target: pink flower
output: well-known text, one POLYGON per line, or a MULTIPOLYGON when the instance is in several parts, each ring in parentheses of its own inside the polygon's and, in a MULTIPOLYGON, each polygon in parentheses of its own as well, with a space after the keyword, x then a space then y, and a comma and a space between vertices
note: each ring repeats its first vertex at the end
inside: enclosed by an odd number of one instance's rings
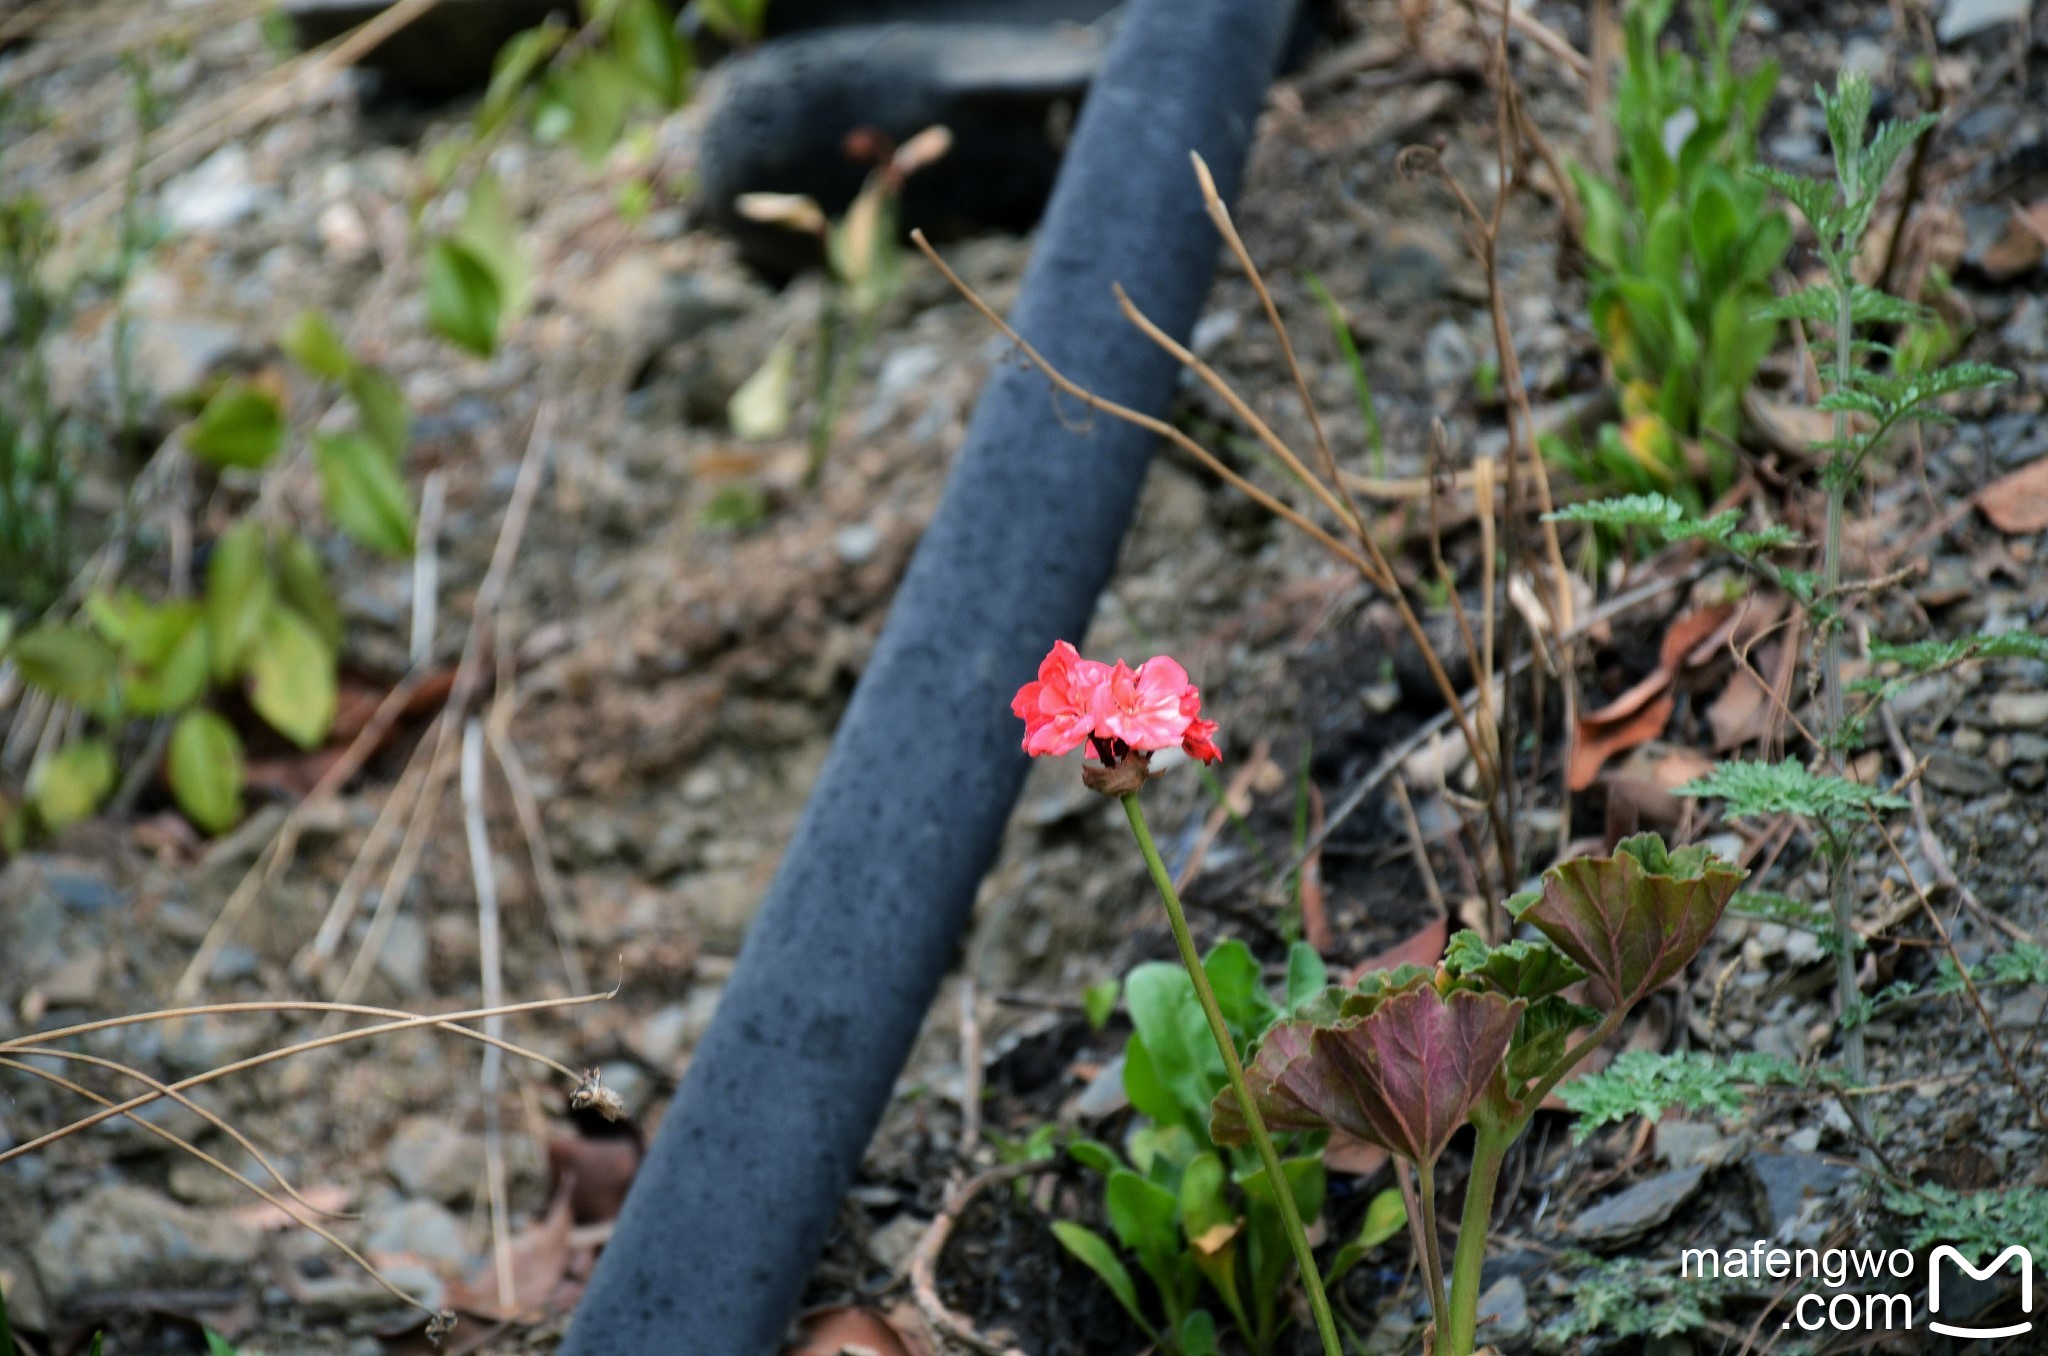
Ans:
POLYGON ((1025 684, 1014 697, 1011 709, 1027 724, 1022 748, 1032 756, 1055 756, 1083 746, 1108 768, 1136 753, 1141 764, 1154 751, 1179 745, 1188 756, 1206 762, 1221 761, 1214 739, 1217 723, 1200 718, 1200 695, 1182 666, 1169 657, 1156 656, 1133 669, 1119 660, 1113 667, 1081 658, 1071 643, 1059 641, 1041 664, 1037 681, 1025 684))
POLYGON ((1180 744, 1191 720, 1182 708, 1182 698, 1190 689, 1187 672, 1173 659, 1162 656, 1149 659, 1133 670, 1119 660, 1104 682, 1095 689, 1092 711, 1096 736, 1121 740, 1132 749, 1152 751, 1180 744))
POLYGON ((1107 665, 1081 658, 1071 643, 1057 641, 1038 669, 1038 680, 1024 685, 1012 701, 1012 711, 1026 722, 1023 750, 1032 756, 1061 755, 1085 743, 1094 731, 1092 704, 1094 694, 1109 672, 1107 665))

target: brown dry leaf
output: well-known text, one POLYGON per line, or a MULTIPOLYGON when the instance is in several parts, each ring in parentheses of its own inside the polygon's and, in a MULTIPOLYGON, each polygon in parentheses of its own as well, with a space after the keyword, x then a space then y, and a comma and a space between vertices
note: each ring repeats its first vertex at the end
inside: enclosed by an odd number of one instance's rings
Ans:
MULTIPOLYGON (((1713 746, 1716 752, 1725 752, 1762 737, 1770 731, 1774 711, 1769 692, 1749 668, 1735 670, 1724 689, 1708 707, 1707 716, 1714 735, 1713 746)), ((1778 645, 1769 645, 1758 654, 1755 667, 1759 671, 1772 671, 1780 658, 1778 645)))
POLYGON ((1201 1235, 1189 1240, 1190 1246, 1205 1256, 1212 1256, 1232 1241, 1241 1230, 1240 1222, 1220 1222, 1212 1226, 1201 1235))
POLYGON ((557 1292, 566 1275, 571 1252, 571 1221, 569 1192, 558 1191, 544 1218, 511 1239, 511 1291, 508 1302, 501 1294, 494 1260, 488 1261, 476 1274, 449 1283, 443 1301, 448 1308, 489 1321, 518 1321, 544 1318, 556 1305, 557 1292))
MULTIPOLYGON (((298 1227, 301 1219, 274 1204, 259 1201, 230 1211, 231 1218, 248 1227, 264 1233, 275 1232, 298 1227)), ((350 1199, 350 1190, 337 1184, 311 1186, 300 1192, 304 1205, 295 1206, 303 1216, 308 1205, 317 1211, 338 1213, 346 1207, 350 1199)), ((289 1198, 279 1197, 289 1203, 289 1198)))
POLYGON ((1342 1131, 1333 1131, 1324 1152, 1324 1166, 1329 1172, 1366 1178, 1376 1173, 1390 1161, 1390 1155, 1384 1148, 1358 1139, 1342 1131))
POLYGON ((795 1343, 784 1349, 783 1356, 926 1356, 926 1349, 912 1340, 904 1330, 879 1313, 853 1306, 835 1306, 814 1311, 801 1320, 800 1335, 795 1343))
POLYGON ((627 1130, 614 1134, 580 1134, 559 1136, 548 1143, 546 1150, 552 1191, 568 1193, 572 1222, 580 1226, 616 1219, 644 1154, 644 1144, 637 1130, 622 1121, 627 1130))
POLYGON ((1655 738, 1663 733, 1675 709, 1675 698, 1668 688, 1661 696, 1626 719, 1598 725, 1582 720, 1573 744, 1568 769, 1568 787, 1574 791, 1585 790, 1597 780, 1601 769, 1611 757, 1655 738))
MULTIPOLYGON (((1303 938, 1318 954, 1327 954, 1336 945, 1320 877, 1321 851, 1319 847, 1304 861, 1299 878, 1299 898, 1303 938)), ((1309 831, 1312 839, 1320 838, 1325 820, 1324 803, 1319 788, 1311 781, 1307 785, 1309 814, 1309 831)))
POLYGON ((1433 966, 1441 958, 1449 936, 1448 920, 1440 916, 1414 934, 1389 949, 1371 956, 1354 967, 1346 980, 1346 984, 1355 984, 1361 976, 1376 970, 1395 968, 1403 964, 1433 966))
POLYGON ((2048 528, 2048 458, 2041 458, 1999 478, 1983 488, 1977 496, 1977 504, 1991 523, 2002 532, 2012 535, 2032 534, 2048 528))
POLYGON ((2010 205, 2011 216, 2000 239, 1985 251, 1981 261, 1982 271, 1995 282, 2009 282, 2040 267, 2048 250, 2048 199, 2044 199, 2023 210, 2017 203, 2010 205))

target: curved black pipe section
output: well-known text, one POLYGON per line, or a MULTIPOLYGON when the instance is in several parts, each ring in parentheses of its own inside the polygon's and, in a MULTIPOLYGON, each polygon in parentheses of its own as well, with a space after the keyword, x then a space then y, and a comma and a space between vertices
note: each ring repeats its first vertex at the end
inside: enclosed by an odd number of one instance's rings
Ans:
MULTIPOLYGON (((921 543, 717 1012, 643 1166, 562 1350, 564 1356, 758 1356, 775 1351, 936 989, 949 966, 1027 769, 1009 700, 1056 637, 1079 637, 1109 576, 1147 468, 1151 436, 1060 402, 1040 375, 1006 363, 987 382, 940 506, 921 543)), ((1112 399, 1163 414, 1177 380, 1174 362, 1116 316, 1110 292, 1116 281, 1168 332, 1186 339, 1213 277, 1217 245, 1187 159, 1197 149, 1232 194, 1294 9, 1291 0, 1134 0, 1076 128, 1012 321, 1056 365, 1112 399)))

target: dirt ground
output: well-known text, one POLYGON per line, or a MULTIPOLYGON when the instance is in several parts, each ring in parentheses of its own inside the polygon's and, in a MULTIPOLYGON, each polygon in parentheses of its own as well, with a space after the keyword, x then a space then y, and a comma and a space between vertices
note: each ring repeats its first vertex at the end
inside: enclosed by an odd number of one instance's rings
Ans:
MULTIPOLYGON (((508 932, 503 985, 516 1000, 619 985, 612 1001, 516 1018, 508 1034, 574 1068, 598 1067, 649 1132, 686 1069, 943 478, 999 341, 927 266, 913 262, 863 365, 820 487, 803 487, 801 437, 747 445, 726 428, 725 401, 786 333, 809 333, 823 296, 815 276, 770 291, 683 211, 699 115, 686 109, 598 171, 516 136, 493 153, 538 254, 536 303, 492 360, 464 359, 426 334, 406 243, 405 190, 417 156, 467 113, 366 103, 345 80, 238 138, 156 198, 172 224, 131 289, 146 379, 166 380, 199 350, 261 368, 284 321, 318 305, 400 378, 417 414, 408 478, 443 487, 436 669, 454 664, 531 440, 548 464, 500 609, 492 711, 528 773, 546 838, 534 839, 495 778, 484 804, 508 932), (622 180, 656 184, 654 209, 631 224, 614 207, 622 180), (716 521, 733 485, 755 495, 757 522, 716 521)), ((1390 0, 1359 0, 1351 25, 1270 98, 1236 218, 1278 296, 1339 459, 1386 482, 1426 475, 1433 420, 1455 465, 1503 445, 1485 282, 1446 190, 1395 163, 1420 142, 1484 203, 1494 178, 1495 102, 1476 25, 1445 4, 1414 49, 1390 0), (1306 284, 1312 275, 1344 306, 1378 402, 1386 460, 1371 466, 1349 372, 1306 284)), ((1210 790, 1186 774, 1147 793, 1170 862, 1202 856, 1187 895, 1201 938, 1241 937, 1274 962, 1299 923, 1279 882, 1303 802, 1325 814, 1442 708, 1388 606, 1318 548, 1170 449, 1161 453, 1087 651, 1182 658, 1219 721, 1247 835, 1216 826, 1210 790)), ((969 939, 809 1291, 811 1303, 901 1304, 909 1253, 961 1174, 962 988, 985 1064, 982 1158, 1049 1119, 1111 1137, 1119 1112, 1085 1095, 1129 1030, 1082 1019, 1085 986, 1173 949, 1116 812, 1052 762, 1033 771, 969 939)), ((166 1005, 202 943, 208 1001, 331 995, 370 934, 394 845, 371 843, 381 809, 432 752, 426 711, 307 821, 296 859, 229 930, 216 920, 307 781, 307 767, 275 749, 250 824, 210 843, 181 830, 158 790, 8 862, 0 876, 0 1035, 166 1005), (302 958, 365 844, 364 891, 331 956, 302 958)), ((1927 163, 1916 227, 1955 278, 1972 356, 2021 376, 1874 473, 1851 533, 1851 573, 1908 572, 1861 619, 1891 640, 2041 625, 2048 608, 2038 535, 2004 535, 1970 507, 1985 482, 2048 455, 2048 312, 2038 267, 2006 271, 2007 205, 2048 198, 2048 71, 2022 35, 1941 47, 1935 72, 1953 104, 1927 163)), ((0 1165, 0 1272, 16 1325, 68 1343, 99 1322, 112 1352, 196 1350, 195 1317, 254 1353, 405 1350, 406 1315, 319 1238, 272 1226, 234 1185, 118 1121, 0 1165), (172 1259, 144 1281, 112 1257, 124 1232, 172 1259), (232 1283, 191 1258, 241 1259, 232 1283)), ((1858 1154, 1839 1106, 1804 1094, 1655 1134, 1633 1121, 1574 1144, 1565 1117, 1541 1121, 1510 1169, 1492 1278, 1514 1276, 1528 1305, 1509 1350, 1778 1350, 1739 1302, 1664 1345, 1572 1345, 1543 1335, 1573 1299, 1571 1250, 1667 1261, 1692 1240, 1748 1239, 1782 1227, 1874 1237, 1890 1226, 1837 1166, 1858 1154), (1574 1232, 1578 1217, 1625 1185, 1699 1167, 1682 1207, 1609 1234, 1574 1232)), ((316 1052, 207 1086, 199 1103, 236 1123, 303 1190, 358 1216, 334 1227, 416 1290, 442 1297, 489 1255, 477 1053, 419 1030, 316 1052)), ((1933 895, 1967 959, 2048 927, 2037 869, 2048 779, 2048 667, 2013 661, 1921 681, 1892 704, 1923 773, 1926 816, 1897 822, 1904 867, 1873 851, 1855 877, 1858 916, 1879 935, 1868 987, 1933 973, 1933 935, 1911 884, 1932 882, 1930 829, 1967 890, 1933 895)), ((2001 1032, 2024 1083, 2048 1089, 2039 987, 1987 993, 1986 1021, 1954 999, 1903 1008, 1868 1029, 1886 1162, 1917 1181, 2046 1184, 2040 1125, 1986 1031, 2001 1032)), ((989 1194, 966 1214, 940 1269, 940 1293, 980 1328, 1035 1354, 1139 1350, 1143 1337, 1050 1236, 1049 1219, 1100 1210, 1088 1175, 1071 1166, 989 1194)), ((1828 1058, 1833 970, 1809 935, 1731 917, 1689 978, 1650 1007, 1633 1043, 1828 1058)), ((426 806, 417 875, 394 905, 362 1001, 431 1012, 481 1003, 477 897, 454 779, 426 806)), ((1504 224, 1500 282, 1539 420, 1593 409, 1603 374, 1549 174, 1538 161, 1504 224)), ((1753 14, 1738 57, 1782 62, 1765 155, 1810 171, 1826 144, 1806 91, 1846 62, 1902 88, 1924 39, 1882 4, 1791 2, 1753 14)), ((1383 784, 1332 832, 1317 863, 1334 970, 1389 952, 1438 918, 1398 802, 1383 784)), ((112 58, 86 52, 20 84, 41 122, 6 177, 61 204, 127 151, 128 124, 107 106, 112 58)), ((1716 597, 1726 577, 1669 556, 1599 584, 1603 600, 1662 576, 1677 580, 1594 631, 1577 682, 1589 707, 1640 678, 1676 617, 1716 597)), ((1249 285, 1222 267, 1194 345, 1285 438, 1306 447, 1310 432, 1249 285)), ((107 1031, 83 1048, 179 1076, 313 1034, 318 1018, 213 1016, 107 1031)), ((378 696, 406 671, 413 569, 338 552, 350 681, 378 696)), ((500 1101, 513 1233, 539 1237, 566 1087, 516 1060, 500 1101)), ((1604 785, 1565 801, 1555 679, 1521 776, 1533 869, 1614 823, 1604 785)), ((1757 870, 1752 886, 1822 899, 1819 859, 1792 824, 1730 823, 1659 801, 1667 833, 1710 839, 1757 870)), ((278 59, 250 17, 156 56, 165 96, 186 107, 248 81, 278 59)), ((1338 1302, 1374 1351, 1419 1350, 1418 1297, 1399 1241, 1348 1280, 1338 1302)), ((1588 153, 1585 93, 1553 57, 1518 39, 1514 64, 1533 121, 1562 158, 1588 153)), ((1445 780, 1404 776, 1437 885, 1457 912, 1475 885, 1445 780)), ((1733 679, 1726 656, 1683 675, 1671 726, 1629 765, 1712 754, 1711 705, 1733 679)), ((52 353, 60 392, 104 412, 105 305, 77 314, 52 353)), ((1189 382, 1175 417, 1263 485, 1283 486, 1213 396, 1189 382)), ((10 1073, 0 1094, 0 1149, 65 1122, 77 1105, 51 1086, 10 1073)), ((1818 492, 1793 456, 1746 451, 1746 482, 1795 528, 1813 522, 1818 492)), ((1030 241, 988 237, 951 248, 954 265, 999 307, 1011 301, 1030 241)), ((574 1285, 530 1323, 457 1329, 489 1350, 552 1350, 574 1285)), ((1442 538, 1469 606, 1478 609, 1480 539, 1467 494, 1442 538)), ((1411 579, 1428 568, 1427 516, 1377 500, 1411 579)), ((1330 1236, 1354 1227, 1385 1171, 1332 1186, 1330 1236)), ((185 1110, 149 1114, 237 1164, 247 1152, 185 1110)), ((131 467, 89 466, 85 502, 118 505, 131 467)), ((184 497, 159 508, 206 535, 223 506, 184 497)), ((1583 45, 1582 11, 1542 2, 1533 14, 1583 45)), ((285 472, 289 502, 314 502, 305 464, 285 472)), ((1882 732, 1869 745, 1887 779, 1901 770, 1882 732)), ((1795 371, 1781 354, 1763 380, 1782 393, 1795 371)), ((1784 747, 1782 722, 1749 745, 1784 747)))

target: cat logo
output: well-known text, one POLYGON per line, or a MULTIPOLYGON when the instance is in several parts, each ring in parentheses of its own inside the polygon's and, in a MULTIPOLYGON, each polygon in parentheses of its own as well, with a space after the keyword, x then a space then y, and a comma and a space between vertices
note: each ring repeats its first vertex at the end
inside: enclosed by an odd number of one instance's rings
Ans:
POLYGON ((1932 1331, 1959 1338, 1994 1339, 2014 1336, 2030 1332, 2033 1326, 2031 1320, 1996 1328, 1982 1328, 1952 1325, 1932 1319, 1941 1307, 1941 1266, 1944 1258, 1950 1259, 1971 1278, 1980 1281, 1987 1280, 2000 1271, 2008 1260, 2017 1258, 2021 1280, 2020 1293, 2022 1310, 2030 1315, 2032 1308, 2033 1260, 2029 1250, 2019 1245, 2008 1246, 1989 1264, 1979 1269, 1951 1245, 1942 1245, 1934 1250, 1929 1259, 1929 1326, 1932 1331))

